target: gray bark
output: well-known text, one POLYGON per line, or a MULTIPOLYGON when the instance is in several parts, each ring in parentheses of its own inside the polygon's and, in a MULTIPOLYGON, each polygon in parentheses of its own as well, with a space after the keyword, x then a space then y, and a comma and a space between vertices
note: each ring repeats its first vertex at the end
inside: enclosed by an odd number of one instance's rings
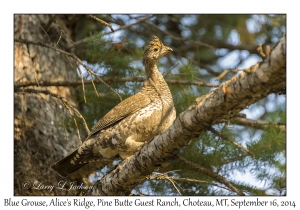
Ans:
MULTIPOLYGON (((52 163, 66 155, 80 144, 76 131, 64 128, 63 123, 63 119, 70 116, 58 100, 43 94, 33 94, 14 92, 14 195, 73 195, 78 194, 78 191, 66 191, 54 189, 34 190, 33 186, 37 187, 43 185, 52 185, 56 186, 62 179, 54 172, 49 168, 52 163)), ((70 66, 68 59, 63 55, 52 50, 31 45, 26 45, 15 41, 14 46, 14 83, 32 81, 41 82, 46 80, 57 81, 67 79, 75 79, 76 75, 76 70, 70 66)), ((61 32, 58 28, 54 26, 50 15, 14 15, 14 39, 26 39, 32 41, 38 41, 54 45, 59 39, 61 32)), ((71 104, 76 106, 74 98, 74 91, 68 87, 53 87, 37 87, 38 90, 48 90, 65 98, 71 104)), ((58 45, 61 48, 67 48, 70 44, 62 38, 58 45)), ((64 21, 63 17, 56 16, 57 22, 64 21)), ((64 33, 69 34, 68 28, 64 28, 64 33)))

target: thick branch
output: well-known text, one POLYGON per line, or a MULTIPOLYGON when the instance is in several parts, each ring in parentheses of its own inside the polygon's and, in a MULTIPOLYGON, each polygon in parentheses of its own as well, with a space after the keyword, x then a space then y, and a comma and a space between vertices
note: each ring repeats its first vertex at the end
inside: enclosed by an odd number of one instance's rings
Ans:
POLYGON ((141 150, 136 152, 134 156, 128 158, 114 170, 104 176, 101 180, 97 181, 93 189, 88 191, 86 195, 123 195, 129 194, 134 187, 136 185, 148 175, 149 175, 158 167, 165 163, 172 161, 177 153, 191 140, 207 129, 207 125, 212 125, 217 123, 223 119, 230 119, 243 109, 248 106, 264 98, 271 93, 278 92, 282 87, 286 85, 286 37, 284 36, 271 52, 269 57, 262 62, 237 75, 203 97, 185 111, 181 113, 170 128, 147 143, 144 146, 141 150))

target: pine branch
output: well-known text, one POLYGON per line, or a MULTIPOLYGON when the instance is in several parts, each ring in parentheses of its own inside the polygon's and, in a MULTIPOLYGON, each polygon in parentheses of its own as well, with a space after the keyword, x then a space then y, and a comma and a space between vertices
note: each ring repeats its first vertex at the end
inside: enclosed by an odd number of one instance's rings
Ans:
MULTIPOLYGON (((89 73, 94 75, 97 78, 112 91, 117 94, 121 102, 122 100, 122 99, 120 95, 110 86, 104 81, 85 64, 75 55, 60 49, 47 44, 46 44, 39 42, 35 42, 27 40, 21 39, 14 39, 15 42, 19 42, 27 45, 30 44, 39 46, 51 49, 59 52, 74 59, 74 60, 86 69, 89 73)), ((93 80, 93 78, 90 79, 93 80)))
POLYGON ((216 76, 220 73, 214 71, 213 69, 206 64, 202 62, 199 62, 193 59, 189 58, 187 58, 188 60, 202 68, 203 68, 209 73, 215 76, 216 76))
POLYGON ((158 174, 158 176, 150 176, 146 177, 146 180, 171 180, 169 179, 176 181, 190 182, 204 184, 211 185, 220 188, 230 191, 232 190, 230 189, 217 184, 213 184, 215 183, 200 180, 187 178, 182 178, 171 176, 166 175, 166 173, 158 173, 154 172, 153 174, 158 174))
MULTIPOLYGON (((286 38, 285 34, 271 52, 268 58, 253 67, 250 67, 248 71, 244 71, 223 83, 219 87, 207 94, 200 100, 199 100, 185 111, 179 115, 172 126, 164 132, 145 144, 142 149, 138 151, 132 156, 123 161, 117 168, 104 176, 101 180, 97 181, 92 189, 87 191, 86 195, 129 195, 132 189, 142 180, 151 173, 158 167, 173 160, 177 153, 194 138, 199 136, 199 134, 207 129, 207 124, 212 125, 218 123, 223 119, 230 119, 246 107, 264 98, 269 94, 280 90, 278 88, 286 85, 286 38)), ((242 193, 235 189, 236 192, 242 193)))
MULTIPOLYGON (((53 19, 49 14, 49 18, 51 19, 53 24, 57 27, 60 32, 60 36, 56 44, 54 45, 57 46, 61 38, 62 33, 66 38, 66 40, 68 40, 73 44, 75 44, 75 42, 68 36, 63 28, 59 25, 55 19, 53 19)), ((44 28, 43 30, 45 31, 44 28)))
POLYGON ((214 134, 231 143, 235 145, 241 149, 245 151, 250 155, 253 157, 256 156, 253 153, 246 148, 239 144, 235 141, 231 140, 230 138, 214 129, 215 128, 210 127, 210 128, 207 129, 212 132, 214 134))
MULTIPOLYGON (((205 69, 206 71, 215 76, 218 76, 219 74, 219 73, 214 71, 212 68, 202 62, 197 61, 194 59, 190 57, 186 57, 187 60, 188 58, 188 61, 200 67, 205 69)), ((183 53, 177 48, 172 47, 172 50, 173 48, 175 55, 176 53, 180 54, 180 55, 180 56, 185 57, 181 55, 181 53, 183 53)))
POLYGON ((233 181, 235 186, 236 186, 243 190, 247 196, 266 196, 269 194, 266 194, 267 189, 263 189, 263 188, 261 189, 248 183, 249 182, 235 182, 233 181))
POLYGON ((196 41, 190 39, 179 37, 173 35, 169 32, 167 30, 163 30, 161 29, 156 25, 148 21, 145 22, 145 23, 159 31, 169 36, 173 39, 180 41, 186 41, 190 42, 193 46, 202 46, 213 49, 216 48, 215 46, 207 44, 202 42, 196 41))
POLYGON ((112 28, 111 24, 109 24, 103 20, 99 18, 95 17, 97 16, 90 15, 86 15, 89 17, 93 19, 94 19, 102 24, 104 24, 104 25, 109 27, 111 30, 111 32, 115 32, 116 31, 112 28))
MULTIPOLYGON (((77 68, 80 74, 81 78, 82 87, 83 91, 84 101, 86 104, 85 90, 84 86, 85 88, 84 84, 82 72, 80 69, 81 68, 77 68)), ((39 87, 39 84, 38 85, 39 87)))
MULTIPOLYGON (((154 16, 152 15, 148 15, 150 16, 147 16, 143 18, 142 18, 134 23, 122 26, 119 28, 114 30, 114 32, 125 29, 133 26, 134 25, 139 24, 151 18, 152 17, 154 16)), ((87 42, 92 39, 98 37, 100 35, 102 36, 107 35, 113 33, 113 32, 108 32, 94 36, 84 38, 80 40, 76 41, 74 46, 87 42)))
POLYGON ((279 129, 284 133, 286 133, 286 124, 278 123, 274 123, 266 122, 262 120, 254 120, 243 118, 235 117, 234 119, 233 117, 232 123, 244 126, 252 127, 258 129, 265 129, 269 127, 275 127, 279 129))
POLYGON ((174 182, 177 181, 172 177, 170 177, 166 175, 167 173, 162 174, 160 173, 155 172, 152 174, 159 174, 159 176, 150 176, 145 178, 148 180, 167 180, 171 182, 171 183, 174 187, 178 193, 180 196, 181 194, 179 190, 176 185, 178 183, 174 182))
MULTIPOLYGON (((40 81, 39 80, 38 85, 36 81, 26 81, 22 82, 19 82, 13 86, 16 88, 32 86, 76 86, 83 85, 81 81, 54 81, 56 82, 49 81, 40 81)), ((125 77, 121 78, 117 77, 105 77, 100 79, 102 79, 102 81, 96 80, 94 81, 88 80, 82 81, 86 85, 92 84, 93 82, 96 84, 100 84, 104 81, 108 83, 109 82, 113 82, 111 83, 118 82, 143 82, 147 79, 143 78, 137 77, 125 77)), ((199 81, 179 80, 172 80, 168 79, 165 81, 169 84, 177 85, 194 85, 199 86, 214 87, 218 87, 218 85, 216 85, 209 83, 199 81)))
POLYGON ((183 41, 186 43, 186 44, 179 48, 179 52, 183 51, 192 50, 200 46, 209 48, 214 49, 221 48, 225 48, 231 50, 247 50, 251 53, 257 53, 256 47, 248 46, 250 45, 245 45, 241 44, 237 46, 235 45, 228 44, 221 42, 214 42, 213 44, 209 44, 197 41, 192 40, 187 38, 178 37, 172 34, 166 30, 163 30, 156 25, 148 21, 145 22, 145 23, 157 30, 171 37, 172 39, 180 41, 183 41), (185 42, 189 42, 190 43, 187 43, 185 42))
POLYGON ((242 196, 245 194, 230 183, 230 182, 223 177, 218 174, 203 167, 188 160, 181 156, 177 155, 178 160, 193 169, 199 171, 204 174, 209 176, 221 183, 228 187, 230 189, 234 192, 236 192, 238 195, 242 196))
MULTIPOLYGON (((216 42, 214 39, 214 43, 207 43, 207 45, 212 46, 214 46, 215 49, 219 49, 222 48, 227 49, 231 51, 236 50, 246 50, 250 52, 252 54, 258 54, 257 49, 256 51, 256 46, 252 47, 252 46, 242 44, 238 45, 235 45, 227 44, 223 42, 216 42)), ((185 45, 177 49, 183 52, 190 51, 191 51, 197 48, 200 45, 195 45, 194 43, 190 43, 190 44, 185 45)))

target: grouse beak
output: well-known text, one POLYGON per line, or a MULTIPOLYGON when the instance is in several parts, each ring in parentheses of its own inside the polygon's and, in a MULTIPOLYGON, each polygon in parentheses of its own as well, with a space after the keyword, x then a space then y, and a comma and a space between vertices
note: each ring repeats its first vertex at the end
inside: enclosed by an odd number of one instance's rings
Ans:
POLYGON ((171 51, 169 52, 173 51, 172 48, 168 47, 166 47, 166 51, 171 51))
POLYGON ((162 56, 169 52, 173 51, 170 47, 164 46, 162 56))

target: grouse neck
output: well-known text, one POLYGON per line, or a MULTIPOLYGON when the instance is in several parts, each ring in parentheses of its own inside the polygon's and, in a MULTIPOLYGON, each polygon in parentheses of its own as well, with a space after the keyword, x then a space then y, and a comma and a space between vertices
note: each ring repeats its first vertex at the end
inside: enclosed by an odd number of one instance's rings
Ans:
POLYGON ((162 74, 159 71, 156 65, 155 64, 153 65, 146 66, 146 70, 147 78, 152 80, 153 82, 158 83, 161 81, 162 74))
POLYGON ((155 89, 160 97, 160 99, 161 101, 163 96, 163 103, 170 106, 173 106, 173 101, 171 93, 167 84, 165 81, 163 76, 159 71, 156 65, 155 64, 150 67, 148 66, 150 65, 146 66, 147 79, 149 80, 144 83, 145 86, 142 88, 145 88, 147 92, 148 89, 146 88, 152 87, 150 90, 151 92, 153 89, 154 88, 155 89))

